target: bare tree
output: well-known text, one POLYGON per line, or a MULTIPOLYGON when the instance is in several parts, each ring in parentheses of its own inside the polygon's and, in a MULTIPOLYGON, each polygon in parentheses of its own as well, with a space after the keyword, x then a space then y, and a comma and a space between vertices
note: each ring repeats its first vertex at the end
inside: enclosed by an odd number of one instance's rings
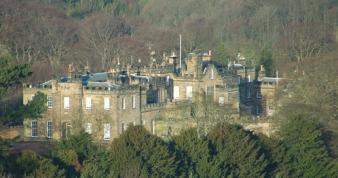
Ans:
POLYGON ((101 62, 101 69, 103 70, 107 68, 107 64, 111 63, 113 59, 118 57, 119 49, 117 45, 116 37, 121 37, 126 35, 130 35, 131 29, 124 19, 120 18, 116 18, 108 16, 102 15, 95 15, 84 20, 81 27, 82 36, 89 46, 93 51, 101 62))

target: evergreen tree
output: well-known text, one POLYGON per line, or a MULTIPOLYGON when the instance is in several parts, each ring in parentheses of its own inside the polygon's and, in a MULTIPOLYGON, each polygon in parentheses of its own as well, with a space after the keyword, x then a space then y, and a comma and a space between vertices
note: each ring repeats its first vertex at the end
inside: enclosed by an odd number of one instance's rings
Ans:
POLYGON ((44 158, 40 160, 38 164, 38 168, 34 170, 33 174, 30 176, 27 177, 42 178, 65 178, 65 172, 64 170, 60 170, 59 167, 54 164, 53 164, 52 160, 44 158))
POLYGON ((91 157, 97 152, 98 148, 92 141, 91 136, 86 133, 82 132, 78 135, 74 135, 70 136, 67 140, 63 140, 58 143, 53 150, 52 154, 53 154, 54 159, 57 161, 60 166, 66 170, 67 176, 68 177, 80 176, 80 174, 83 168, 83 164, 87 159, 91 157))
POLYGON ((20 105, 17 110, 11 110, 4 114, 6 115, 0 119, 7 121, 13 121, 17 123, 18 124, 22 124, 22 121, 25 119, 37 119, 41 117, 41 113, 42 115, 47 109, 47 96, 43 93, 39 91, 34 95, 34 96, 32 100, 30 101, 25 105, 20 105))
POLYGON ((10 63, 10 57, 2 56, 0 56, 0 100, 7 90, 9 88, 19 84, 23 81, 21 80, 27 77, 27 76, 31 75, 31 68, 29 64, 17 64, 15 65, 10 63))
POLYGON ((117 139, 113 142, 110 153, 110 158, 112 159, 111 172, 111 177, 173 177, 177 176, 178 164, 176 158, 174 154, 169 148, 167 144, 161 139, 153 135, 146 131, 143 127, 139 126, 132 126, 130 125, 127 131, 124 133, 117 139))
POLYGON ((189 129, 184 131, 179 135, 174 137, 173 140, 175 144, 176 149, 181 160, 184 160, 185 164, 181 165, 184 167, 185 176, 200 177, 223 177, 228 174, 225 162, 220 162, 217 160, 213 160, 212 156, 210 152, 209 145, 208 141, 204 138, 198 138, 198 134, 196 129, 189 129))
POLYGON ((26 106, 23 106, 23 109, 20 111, 24 113, 23 114, 25 118, 36 119, 42 116, 40 115, 45 112, 47 109, 47 96, 43 93, 39 91, 34 95, 34 96, 32 100, 28 102, 26 106))
POLYGON ((84 162, 84 167, 81 173, 81 177, 87 178, 106 177, 110 174, 110 167, 112 163, 111 159, 105 149, 99 149, 94 153, 89 156, 84 162))
POLYGON ((245 130, 241 127, 237 125, 222 124, 217 126, 211 130, 208 136, 214 148, 213 153, 218 161, 222 161, 229 164, 229 169, 232 175, 238 177, 266 177, 268 169, 270 162, 266 157, 263 152, 263 150, 259 144, 257 138, 250 132, 245 130))
POLYGON ((273 59, 272 49, 270 48, 264 48, 261 53, 259 64, 264 66, 265 70, 265 75, 269 77, 271 77, 275 76, 275 65, 273 59))
POLYGON ((324 142, 322 128, 315 119, 311 118, 307 118, 302 115, 298 115, 292 117, 286 122, 282 124, 281 128, 280 135, 282 139, 282 143, 279 149, 285 152, 284 159, 279 159, 280 163, 280 170, 277 175, 291 177, 338 177, 338 167, 334 164, 333 160, 329 156, 328 151, 326 147, 324 142))

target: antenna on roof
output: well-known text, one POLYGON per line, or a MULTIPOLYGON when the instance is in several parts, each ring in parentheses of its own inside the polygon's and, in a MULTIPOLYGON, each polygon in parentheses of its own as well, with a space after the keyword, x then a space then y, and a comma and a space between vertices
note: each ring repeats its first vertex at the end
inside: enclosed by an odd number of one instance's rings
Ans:
POLYGON ((277 69, 276 72, 276 79, 277 77, 276 84, 278 88, 278 84, 279 80, 278 82, 279 78, 279 73, 277 69))

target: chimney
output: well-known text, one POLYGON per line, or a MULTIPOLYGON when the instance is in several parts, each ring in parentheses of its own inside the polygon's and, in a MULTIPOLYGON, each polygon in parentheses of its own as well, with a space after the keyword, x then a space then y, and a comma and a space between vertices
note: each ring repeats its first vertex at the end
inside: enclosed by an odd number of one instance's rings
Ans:
POLYGON ((73 65, 73 63, 72 63, 68 65, 68 78, 71 79, 72 79, 74 75, 75 69, 73 65))
POLYGON ((89 73, 90 71, 90 67, 88 62, 87 60, 86 65, 84 69, 86 73, 89 73))

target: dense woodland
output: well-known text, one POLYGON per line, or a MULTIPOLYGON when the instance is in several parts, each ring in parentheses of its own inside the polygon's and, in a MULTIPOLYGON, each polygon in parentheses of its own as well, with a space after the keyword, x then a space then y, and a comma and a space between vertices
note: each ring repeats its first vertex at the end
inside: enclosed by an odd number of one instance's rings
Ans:
POLYGON ((0 36, 1 48, 8 51, 16 62, 29 62, 35 65, 36 74, 34 80, 41 80, 46 79, 38 74, 44 72, 51 73, 45 77, 59 74, 66 65, 74 61, 80 69, 88 61, 94 71, 106 70, 111 66, 116 65, 118 57, 122 64, 135 62, 139 59, 144 62, 148 62, 150 50, 155 50, 158 60, 161 60, 164 52, 168 54, 172 51, 177 51, 179 47, 179 34, 183 35, 183 54, 194 52, 207 52, 210 48, 213 52, 214 59, 226 64, 235 58, 239 51, 255 65, 263 62, 259 60, 269 52, 281 71, 285 63, 297 61, 299 65, 311 57, 316 57, 334 51, 336 39, 337 10, 338 0, 286 0, 282 1, 274 0, 184 0, 83 0, 1 0, 0 5, 0 36), (37 67, 43 65, 43 69, 37 67))
MULTIPOLYGON (((198 53, 212 50, 214 60, 226 64, 234 60, 239 52, 244 55, 252 66, 264 65, 268 76, 273 76, 277 70, 285 80, 278 94, 280 104, 278 112, 274 117, 267 118, 267 121, 278 125, 278 132, 269 137, 244 130, 241 126, 221 122, 205 135, 201 135, 194 129, 184 131, 179 135, 164 139, 152 135, 140 126, 130 126, 128 130, 111 144, 100 144, 92 142, 89 135, 83 133, 57 143, 46 143, 49 149, 44 153, 25 151, 17 153, 12 150, 15 140, 0 140, 0 175, 19 177, 324 177, 338 177, 338 58, 337 32, 338 12, 338 0, 169 0, 0 0, 0 112, 1 121, 9 121, 16 117, 20 123, 25 116, 39 119, 39 114, 44 111, 40 103, 45 103, 45 97, 38 96, 26 106, 20 104, 8 105, 23 81, 40 82, 62 74, 69 63, 75 63, 79 70, 89 63, 93 71, 105 71, 110 67, 116 65, 118 60, 124 65, 141 60, 145 65, 148 61, 152 50, 156 51, 156 59, 160 61, 164 53, 168 54, 173 51, 179 51, 179 34, 183 35, 183 54, 194 52, 198 53)), ((211 114, 205 117, 215 117, 211 114)))

